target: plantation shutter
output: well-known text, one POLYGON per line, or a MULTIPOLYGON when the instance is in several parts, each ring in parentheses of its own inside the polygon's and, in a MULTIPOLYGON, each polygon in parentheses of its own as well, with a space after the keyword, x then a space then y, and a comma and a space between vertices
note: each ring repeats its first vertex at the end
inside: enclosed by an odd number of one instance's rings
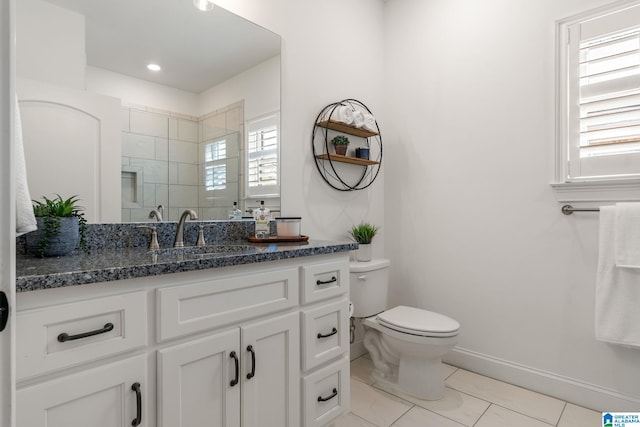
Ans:
POLYGON ((574 24, 569 27, 569 133, 570 145, 569 150, 570 176, 575 178, 614 177, 618 178, 640 174, 640 4, 574 24))
POLYGON ((261 196, 271 196, 275 197, 279 196, 279 118, 277 114, 247 123, 247 166, 246 193, 248 197, 261 196))
POLYGON ((205 163, 204 167, 205 175, 205 187, 207 191, 223 190, 226 189, 227 183, 227 166, 226 162, 227 158, 227 147, 226 140, 221 140, 212 142, 205 145, 205 163))

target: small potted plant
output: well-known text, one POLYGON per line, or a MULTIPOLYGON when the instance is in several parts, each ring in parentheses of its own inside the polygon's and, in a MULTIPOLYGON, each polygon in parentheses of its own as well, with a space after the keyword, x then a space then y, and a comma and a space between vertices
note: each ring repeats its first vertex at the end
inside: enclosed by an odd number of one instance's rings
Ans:
POLYGON ((352 227, 349 231, 349 233, 354 240, 360 245, 356 253, 356 261, 371 261, 372 257, 371 243, 373 238, 377 233, 380 227, 362 221, 360 224, 352 227))
POLYGON ((340 135, 335 137, 331 140, 331 142, 334 146, 336 154, 342 155, 346 155, 347 148, 350 142, 348 138, 346 136, 340 135))
POLYGON ((67 255, 79 246, 87 253, 87 245, 85 234, 87 223, 83 212, 84 208, 77 205, 78 199, 76 195, 65 200, 58 194, 53 200, 43 196, 44 202, 33 200, 33 207, 38 229, 26 235, 27 250, 31 253, 40 257, 51 256, 62 256, 67 255))

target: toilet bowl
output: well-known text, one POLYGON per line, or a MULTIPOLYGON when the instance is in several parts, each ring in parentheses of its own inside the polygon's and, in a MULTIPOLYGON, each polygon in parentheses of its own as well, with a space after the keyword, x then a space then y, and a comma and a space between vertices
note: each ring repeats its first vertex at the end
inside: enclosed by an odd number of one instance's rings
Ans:
POLYGON ((457 321, 441 314, 413 307, 402 306, 386 309, 388 284, 388 268, 390 264, 388 260, 375 260, 365 263, 352 263, 350 272, 351 300, 353 304, 354 317, 361 318, 365 331, 363 343, 370 355, 374 366, 372 377, 374 383, 427 400, 438 400, 444 396, 444 373, 441 362, 442 357, 456 345, 460 326, 457 321))

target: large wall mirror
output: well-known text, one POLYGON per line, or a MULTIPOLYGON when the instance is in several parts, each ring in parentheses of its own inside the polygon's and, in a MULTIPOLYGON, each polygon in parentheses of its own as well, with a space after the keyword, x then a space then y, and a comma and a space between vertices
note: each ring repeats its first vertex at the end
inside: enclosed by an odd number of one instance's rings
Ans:
POLYGON ((150 213, 162 206, 163 220, 176 220, 185 209, 194 209, 201 219, 227 219, 235 201, 245 213, 263 201, 276 213, 280 207, 279 115, 280 105, 280 36, 217 6, 208 11, 197 10, 192 0, 20 0, 17 5, 17 77, 29 183, 33 199, 58 193, 81 197, 90 222, 148 221, 150 213), (160 72, 147 69, 149 63, 159 64, 160 72))

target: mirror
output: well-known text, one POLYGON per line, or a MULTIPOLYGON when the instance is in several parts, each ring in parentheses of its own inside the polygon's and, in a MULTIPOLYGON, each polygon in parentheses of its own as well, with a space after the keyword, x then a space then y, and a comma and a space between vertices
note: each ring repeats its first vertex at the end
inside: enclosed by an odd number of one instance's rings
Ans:
MULTIPOLYGON (((163 205, 163 220, 176 220, 184 209, 194 209, 201 219, 227 219, 235 201, 244 212, 264 201, 271 210, 278 213, 280 205, 279 164, 280 36, 216 6, 207 13, 196 9, 191 0, 111 0, 107 2, 80 0, 20 0, 17 11, 17 53, 18 95, 29 94, 29 100, 21 100, 29 181, 32 197, 64 191, 77 194, 105 193, 87 202, 90 222, 131 221, 148 221, 150 212, 163 205), (106 128, 103 122, 83 124, 82 149, 73 149, 62 161, 75 157, 71 163, 88 166, 96 175, 95 182, 77 177, 78 168, 71 166, 67 177, 58 165, 48 170, 52 157, 63 150, 52 148, 52 127, 65 122, 59 114, 43 119, 39 105, 41 93, 40 81, 119 100, 116 116, 119 144, 105 146, 106 136, 91 133, 94 127, 106 128), (72 188, 62 191, 59 181, 54 190, 47 187, 54 174, 72 188), (163 68, 158 72, 148 71, 146 64, 156 62, 163 68), (89 190, 74 191, 81 181, 87 182, 89 190), (95 139, 95 149, 85 142, 95 139), (44 122, 51 124, 49 129, 41 129, 44 122), (21 83, 20 78, 28 79, 29 84, 21 83)), ((67 145, 77 131, 56 138, 67 145)), ((56 94, 53 104, 59 106, 66 94, 56 94)), ((75 123, 64 128, 80 128, 75 123)))

